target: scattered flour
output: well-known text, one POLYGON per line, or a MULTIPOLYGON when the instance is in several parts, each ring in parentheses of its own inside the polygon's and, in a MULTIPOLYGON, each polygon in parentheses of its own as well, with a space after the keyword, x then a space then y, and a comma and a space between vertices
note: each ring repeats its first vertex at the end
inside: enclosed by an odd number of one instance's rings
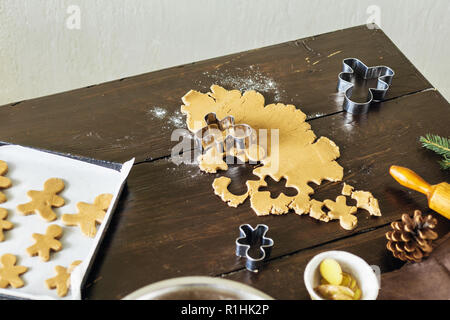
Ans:
POLYGON ((151 107, 153 108, 149 110, 148 109, 147 114, 159 119, 163 119, 167 114, 167 110, 166 109, 161 107, 155 106, 156 107, 151 107))
POLYGON ((317 112, 316 113, 310 114, 308 115, 306 120, 309 120, 324 116, 325 114, 326 113, 317 112))
POLYGON ((186 128, 185 119, 181 112, 177 110, 171 113, 164 107, 154 106, 145 113, 153 119, 165 120, 165 122, 162 127, 162 128, 167 130, 171 130, 179 128, 186 128))
POLYGON ((176 165, 174 167, 170 167, 166 168, 167 172, 176 174, 178 176, 181 174, 188 175, 192 178, 195 178, 204 173, 199 169, 197 161, 189 161, 181 163, 178 164, 173 162, 171 158, 165 160, 169 162, 176 165))
POLYGON ((243 91, 254 90, 259 92, 264 95, 268 93, 273 95, 274 102, 281 102, 282 94, 284 92, 279 89, 277 84, 274 79, 265 74, 260 71, 258 66, 250 65, 249 67, 244 69, 240 68, 235 68, 239 71, 239 75, 233 74, 227 69, 220 71, 209 72, 207 71, 203 72, 204 75, 212 79, 217 84, 226 87, 229 89, 237 89, 243 91))
POLYGON ((173 125, 173 126, 178 128, 182 128, 186 127, 185 120, 183 116, 180 111, 175 111, 174 114, 169 117, 168 122, 173 125))

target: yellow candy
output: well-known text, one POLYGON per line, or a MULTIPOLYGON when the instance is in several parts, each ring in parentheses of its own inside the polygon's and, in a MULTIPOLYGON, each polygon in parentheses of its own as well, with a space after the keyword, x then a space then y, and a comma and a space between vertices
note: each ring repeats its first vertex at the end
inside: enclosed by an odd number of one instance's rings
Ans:
POLYGON ((342 281, 340 285, 343 286, 349 287, 349 285, 351 281, 351 276, 349 274, 345 273, 343 273, 342 281))
POLYGON ((355 294, 352 290, 348 288, 343 286, 325 285, 320 285, 315 289, 317 293, 323 297, 323 298, 331 300, 351 300, 354 298, 355 294))
POLYGON ((349 286, 348 287, 353 290, 355 290, 357 288, 357 284, 355 279, 352 277, 351 278, 351 282, 349 286))
POLYGON ((360 300, 362 293, 360 289, 358 287, 355 291, 355 293, 353 297, 354 300, 360 300))
POLYGON ((341 284, 343 279, 342 270, 338 262, 333 259, 331 259, 327 258, 322 261, 320 265, 320 273, 323 278, 329 283, 336 286, 341 284))

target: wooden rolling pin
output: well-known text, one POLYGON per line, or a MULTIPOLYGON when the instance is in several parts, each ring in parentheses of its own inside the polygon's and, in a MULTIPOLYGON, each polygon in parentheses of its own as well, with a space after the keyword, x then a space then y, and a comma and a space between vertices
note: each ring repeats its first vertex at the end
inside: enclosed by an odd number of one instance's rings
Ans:
POLYGON ((443 182, 436 185, 431 185, 429 184, 413 171, 407 168, 396 166, 391 166, 389 171, 391 175, 397 182, 406 187, 417 191, 426 195, 428 199, 428 204, 431 209, 439 213, 448 219, 450 219, 450 184, 443 182))

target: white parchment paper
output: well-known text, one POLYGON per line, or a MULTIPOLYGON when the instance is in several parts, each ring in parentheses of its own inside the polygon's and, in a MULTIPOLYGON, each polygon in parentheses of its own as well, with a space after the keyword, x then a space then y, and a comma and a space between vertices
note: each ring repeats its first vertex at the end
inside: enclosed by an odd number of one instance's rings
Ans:
POLYGON ((13 229, 4 231, 5 239, 0 245, 0 255, 10 253, 18 256, 17 265, 28 266, 28 271, 20 277, 25 281, 24 287, 16 289, 9 287, 5 289, 0 289, 0 294, 33 299, 60 299, 55 290, 49 290, 45 284, 45 280, 56 275, 54 268, 57 264, 66 267, 76 260, 82 260, 82 264, 73 271, 71 278, 71 287, 65 299, 81 299, 81 286, 94 259, 95 254, 113 212, 126 179, 135 160, 133 159, 123 164, 120 172, 97 165, 29 148, 13 145, 0 146, 0 159, 7 162, 9 169, 6 177, 12 180, 12 187, 2 191, 6 194, 8 200, 0 206, 8 210, 7 220, 15 224, 13 229), (65 206, 53 209, 58 218, 52 222, 46 222, 37 214, 26 216, 21 215, 16 209, 17 205, 31 201, 27 194, 28 190, 42 190, 45 181, 53 177, 63 179, 66 187, 59 195, 65 199, 65 206), (112 193, 114 197, 103 222, 97 229, 96 238, 90 238, 82 234, 79 227, 65 226, 61 220, 61 216, 66 213, 70 214, 77 213, 76 203, 81 202, 94 203, 95 197, 103 193, 112 193), (50 224, 57 224, 63 227, 63 235, 61 241, 63 248, 60 252, 52 252, 48 262, 44 262, 37 256, 31 258, 25 250, 36 242, 32 238, 32 233, 39 233, 44 234, 50 224))

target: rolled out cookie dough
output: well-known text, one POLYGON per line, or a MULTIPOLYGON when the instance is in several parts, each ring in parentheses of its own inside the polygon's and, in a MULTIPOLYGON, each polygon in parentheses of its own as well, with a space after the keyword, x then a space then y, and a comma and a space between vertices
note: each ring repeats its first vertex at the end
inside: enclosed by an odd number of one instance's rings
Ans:
MULTIPOLYGON (((247 181, 248 191, 252 208, 258 215, 279 214, 286 214, 291 208, 298 214, 308 213, 310 208, 310 195, 315 191, 307 184, 313 182, 319 186, 323 180, 335 182, 343 180, 343 168, 335 161, 340 155, 338 146, 332 141, 325 137, 317 138, 306 119, 306 115, 293 105, 275 104, 265 105, 263 96, 255 91, 248 91, 243 94, 238 90, 227 90, 214 84, 209 92, 205 94, 194 90, 189 91, 182 99, 184 104, 180 109, 187 117, 186 122, 189 130, 195 132, 206 125, 204 119, 205 115, 211 112, 216 113, 218 120, 230 115, 234 116, 236 124, 245 123, 252 127, 256 132, 258 141, 264 140, 265 136, 260 136, 260 129, 265 129, 267 144, 264 148, 265 156, 261 161, 261 165, 253 170, 253 174, 259 177, 260 181, 247 181), (286 196, 282 193, 275 199, 271 199, 269 191, 259 191, 259 187, 264 186, 266 175, 279 182, 281 178, 286 178, 286 187, 293 187, 298 191, 298 195, 293 197, 286 196)), ((210 151, 199 159, 199 166, 201 170, 212 173, 218 170, 228 170, 222 155, 210 151)), ((235 205, 234 201, 227 201, 231 205, 235 205)))

